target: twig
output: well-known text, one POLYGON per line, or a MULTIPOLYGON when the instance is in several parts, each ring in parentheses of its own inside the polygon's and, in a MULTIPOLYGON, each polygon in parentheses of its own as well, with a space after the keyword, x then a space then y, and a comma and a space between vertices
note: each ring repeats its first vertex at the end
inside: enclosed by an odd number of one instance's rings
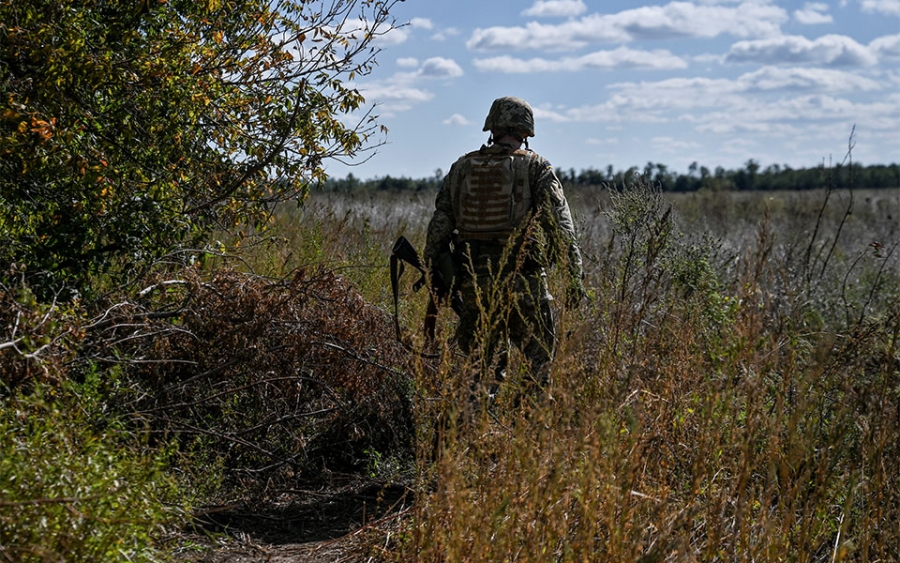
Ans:
POLYGON ((93 495, 91 496, 78 498, 72 497, 64 497, 50 498, 34 499, 22 501, 0 501, 0 507, 11 507, 50 504, 71 504, 99 498, 99 495, 93 495))
POLYGON ((315 411, 303 412, 293 412, 275 419, 266 421, 249 428, 246 428, 236 432, 235 435, 244 435, 253 433, 265 427, 269 427, 294 419, 306 417, 313 417, 332 412, 338 410, 338 407, 327 407, 315 411))
POLYGON ((860 310, 860 316, 857 322, 857 326, 861 325, 864 319, 865 310, 871 303, 874 297, 880 281, 884 273, 884 271, 896 249, 898 248, 898 244, 894 244, 885 257, 879 269, 875 279, 872 283, 870 290, 865 303, 862 306, 860 310))
POLYGON ((840 517, 837 533, 835 540, 831 562, 833 563, 837 560, 838 550, 840 542, 842 527, 844 519, 844 514, 842 513, 840 517))
MULTIPOLYGON (((404 515, 414 508, 415 504, 403 509, 398 512, 388 515, 364 525, 350 533, 321 544, 314 549, 313 553, 317 553, 323 549, 330 546, 347 537, 353 537, 364 531, 380 525, 386 522, 400 517, 404 515)), ((398 504, 406 498, 404 496, 396 502, 389 508, 388 513, 398 504)))
POLYGON ((19 338, 8 342, 0 343, 0 351, 1 351, 7 348, 14 348, 18 351, 17 345, 22 339, 21 337, 19 338))
POLYGON ((380 369, 398 376, 406 376, 407 374, 360 356, 354 352, 348 349, 328 341, 322 341, 321 343, 324 347, 339 351, 356 360, 380 369))
POLYGON ((812 271, 813 267, 811 264, 812 251, 815 244, 827 205, 833 190, 830 178, 827 177, 825 197, 819 210, 815 225, 807 247, 804 262, 804 268, 806 276, 806 282, 808 286, 812 280, 812 271))
POLYGON ((162 419, 176 427, 180 427, 188 430, 200 435, 207 435, 247 447, 270 458, 286 463, 290 461, 284 459, 272 452, 265 449, 252 442, 223 433, 212 431, 214 430, 205 429, 180 421, 168 419, 162 419))
POLYGON ((190 282, 183 280, 167 280, 153 285, 151 285, 138 292, 138 297, 144 297, 148 294, 157 289, 161 287, 163 288, 175 285, 186 285, 190 282))
POLYGON ((212 376, 217 374, 238 363, 243 359, 239 358, 236 358, 226 363, 201 373, 190 377, 187 379, 169 387, 164 389, 162 393, 167 393, 179 389, 183 389, 191 383, 199 379, 212 376))
POLYGON ((824 275, 827 266, 832 256, 848 217, 851 215, 854 201, 853 186, 852 151, 855 145, 853 138, 855 131, 855 124, 851 131, 848 143, 848 150, 845 159, 848 163, 849 200, 848 205, 842 217, 830 249, 823 262, 820 272, 820 277, 824 275))

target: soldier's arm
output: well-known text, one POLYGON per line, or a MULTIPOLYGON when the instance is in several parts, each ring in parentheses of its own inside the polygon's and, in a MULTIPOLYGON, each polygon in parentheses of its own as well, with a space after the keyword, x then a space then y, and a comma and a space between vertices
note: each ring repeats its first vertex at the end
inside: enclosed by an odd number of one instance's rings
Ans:
POLYGON ((583 267, 581 253, 578 246, 576 230, 568 203, 563 191, 561 183, 548 162, 544 161, 539 163, 540 169, 538 186, 539 186, 538 200, 542 208, 546 210, 545 223, 546 234, 551 245, 551 256, 564 249, 567 254, 569 272, 574 281, 580 283, 583 277, 583 267))
POLYGON ((439 253, 450 243, 455 226, 449 182, 450 173, 444 179, 435 201, 435 209, 428 226, 426 242, 423 257, 425 264, 429 266, 434 263, 439 253))

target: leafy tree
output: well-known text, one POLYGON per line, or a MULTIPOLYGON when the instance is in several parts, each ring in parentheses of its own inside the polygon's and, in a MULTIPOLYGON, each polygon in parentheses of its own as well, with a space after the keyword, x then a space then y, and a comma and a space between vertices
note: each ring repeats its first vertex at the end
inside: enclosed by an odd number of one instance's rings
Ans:
POLYGON ((372 149, 372 135, 380 130, 371 113, 349 120, 365 99, 346 82, 370 71, 378 51, 372 41, 392 28, 389 12, 397 0, 144 0, 140 2, 51 0, 0 0, 0 279, 23 266, 28 278, 46 297, 67 287, 70 296, 89 289, 100 274, 133 274, 161 257, 200 244, 213 229, 261 223, 274 202, 305 196, 309 185, 325 178, 323 161, 372 149))

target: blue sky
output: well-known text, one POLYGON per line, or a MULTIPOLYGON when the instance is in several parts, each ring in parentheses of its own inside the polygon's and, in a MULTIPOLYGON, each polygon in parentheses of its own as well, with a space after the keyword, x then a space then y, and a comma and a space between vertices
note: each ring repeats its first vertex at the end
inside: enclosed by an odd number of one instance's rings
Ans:
POLYGON ((351 173, 362 179, 384 176, 427 177, 447 168, 461 154, 478 148, 488 137, 481 130, 489 106, 494 98, 511 94, 526 99, 535 110, 536 134, 529 145, 559 169, 643 167, 649 161, 666 164, 675 172, 686 172, 692 161, 708 167, 739 168, 752 158, 764 167, 773 164, 808 167, 843 159, 851 130, 855 126, 853 161, 865 164, 900 162, 900 0, 847 0, 795 2, 780 0, 599 1, 583 0, 405 0, 392 11, 401 26, 379 39, 378 67, 354 82, 389 131, 368 161, 352 167, 330 164, 329 173, 339 178, 351 173))

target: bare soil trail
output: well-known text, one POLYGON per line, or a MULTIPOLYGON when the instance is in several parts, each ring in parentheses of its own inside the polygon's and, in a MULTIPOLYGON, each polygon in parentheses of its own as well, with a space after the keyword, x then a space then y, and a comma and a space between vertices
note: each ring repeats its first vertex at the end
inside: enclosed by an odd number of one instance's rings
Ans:
POLYGON ((283 563, 351 563, 377 561, 373 554, 373 536, 384 537, 411 508, 414 493, 404 485, 368 482, 357 483, 333 490, 281 490, 274 500, 251 505, 233 505, 208 508, 196 518, 195 527, 180 534, 179 541, 186 546, 177 557, 179 561, 195 563, 243 563, 260 562, 283 563))

